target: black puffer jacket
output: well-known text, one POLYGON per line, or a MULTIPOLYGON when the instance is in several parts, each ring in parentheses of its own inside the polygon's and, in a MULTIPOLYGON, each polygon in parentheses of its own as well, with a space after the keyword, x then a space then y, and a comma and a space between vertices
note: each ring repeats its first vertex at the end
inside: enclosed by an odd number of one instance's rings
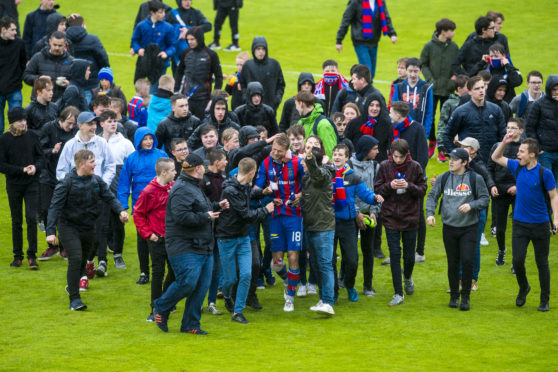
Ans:
POLYGON ((218 208, 218 205, 213 205, 199 187, 200 180, 182 172, 176 181, 168 197, 165 222, 166 228, 166 250, 169 258, 180 254, 193 253, 205 255, 210 255, 213 251, 214 240, 213 231, 213 222, 210 218, 208 212, 218 208))
MULTIPOLYGON (((59 56, 52 55, 47 47, 32 57, 23 74, 23 81, 32 87, 36 79, 43 75, 49 76, 54 83, 57 77, 64 77, 69 80, 71 64, 74 58, 65 51, 59 56)), ((64 87, 54 84, 54 94, 52 100, 53 102, 59 99, 62 95, 65 89, 64 87)))
POLYGON ((359 139, 364 133, 361 132, 361 128, 368 120, 368 107, 372 101, 376 101, 380 102, 380 113, 377 119, 379 121, 375 124, 373 135, 379 142, 378 146, 379 152, 375 160, 381 162, 388 159, 388 153, 393 135, 393 126, 390 119, 389 114, 382 95, 378 92, 369 96, 364 105, 365 109, 361 111, 361 115, 350 121, 344 133, 344 137, 350 140, 355 148, 359 139))
POLYGON ((262 98, 264 103, 272 108, 275 112, 282 100, 285 88, 285 82, 280 64, 277 60, 269 57, 269 49, 265 38, 261 36, 256 36, 253 41, 251 50, 254 58, 245 62, 242 69, 239 80, 243 91, 245 92, 244 97, 244 101, 248 103, 250 99, 247 89, 250 82, 260 82, 263 87, 263 94, 262 98), (264 47, 266 51, 266 55, 262 60, 258 60, 255 56, 254 52, 257 47, 264 47))
MULTIPOLYGON (((516 182, 514 175, 509 171, 507 167, 503 167, 496 163, 490 158, 487 164, 487 168, 498 190, 500 196, 507 195, 507 191, 510 187, 515 186, 516 182)), ((509 159, 516 159, 518 150, 521 143, 519 142, 511 142, 505 147, 504 151, 503 156, 509 159)), ((491 156, 499 144, 500 143, 496 143, 491 150, 491 156)))
POLYGON ((249 157, 255 160, 258 167, 264 159, 271 153, 271 145, 268 145, 265 140, 261 140, 248 144, 248 139, 259 137, 259 134, 253 126, 243 126, 239 132, 239 147, 231 150, 228 155, 228 161, 226 171, 228 173, 237 167, 239 162, 244 158, 249 157))
POLYGON ((478 35, 476 35, 465 42, 460 49, 452 65, 455 74, 463 74, 471 77, 477 74, 478 72, 486 67, 486 63, 481 59, 484 54, 488 55, 488 48, 499 41, 499 37, 497 36, 491 39, 486 38, 482 38, 478 35))
POLYGON ((35 134, 39 139, 41 129, 45 124, 49 122, 57 119, 57 110, 54 104, 50 103, 46 105, 41 104, 33 99, 25 109, 27 118, 27 123, 28 131, 35 134))
MULTIPOLYGON (((373 30, 373 38, 367 38, 363 37, 362 10, 362 0, 350 0, 346 8, 342 18, 341 24, 338 30, 336 39, 338 44, 341 44, 348 30, 348 27, 351 26, 351 38, 354 45, 370 45, 376 47, 382 34, 380 16, 380 12, 376 11, 374 19, 372 20, 373 30)), ((385 0, 384 1, 384 7, 389 36, 396 36, 395 30, 392 24, 385 0)))
POLYGON ((200 133, 203 127, 207 125, 212 125, 216 127, 218 133, 218 137, 219 143, 222 143, 222 135, 225 130, 229 128, 233 128, 240 131, 240 125, 231 119, 231 115, 230 117, 227 106, 225 106, 226 108, 224 119, 221 123, 218 122, 214 114, 215 105, 219 101, 227 103, 223 96, 216 96, 212 101, 210 107, 210 116, 206 117, 194 131, 191 135, 188 140, 188 146, 191 151, 195 150, 201 147, 202 145, 200 133))
POLYGON ((479 141, 480 147, 478 154, 484 162, 488 161, 489 154, 491 149, 494 144, 502 139, 506 132, 506 124, 501 109, 496 105, 487 101, 484 102, 484 106, 478 107, 471 101, 465 104, 456 108, 449 120, 444 135, 444 144, 448 153, 455 148, 453 140, 457 133, 460 141, 466 137, 473 137, 479 141))
POLYGON ((168 116, 168 117, 161 121, 157 127, 155 134, 157 138, 159 149, 164 145, 164 150, 172 159, 171 142, 173 138, 183 138, 187 140, 199 125, 200 121, 197 117, 190 112, 188 112, 187 116, 183 118, 176 118, 172 111, 168 116))
POLYGON ((199 26, 188 31, 188 35, 193 35, 197 40, 198 44, 196 48, 189 48, 185 50, 181 57, 176 71, 175 80, 175 91, 179 91, 187 95, 192 94, 190 99, 197 100, 204 100, 208 101, 212 90, 212 85, 213 77, 215 80, 214 89, 221 89, 223 83, 222 72, 219 58, 216 52, 205 46, 203 29, 199 26))
POLYGON ((42 127, 40 137, 40 142, 45 158, 45 165, 40 177, 40 183, 53 186, 57 184, 56 171, 56 167, 61 153, 65 143, 76 136, 75 135, 78 130, 77 126, 68 132, 67 132, 60 126, 58 118, 47 123, 42 127), (57 153, 52 153, 53 149, 57 143, 61 143, 62 145, 57 153))
POLYGON ((241 185, 235 176, 227 178, 223 184, 223 188, 222 199, 227 199, 230 204, 230 208, 223 211, 216 222, 216 228, 215 237, 223 239, 228 239, 249 236, 251 223, 264 220, 270 213, 263 207, 252 209, 250 207, 250 199, 257 199, 263 197, 262 189, 253 190, 250 184, 241 185))
POLYGON ((109 189, 106 183, 98 175, 86 176, 79 176, 74 168, 56 185, 48 213, 47 235, 54 235, 56 231, 55 226, 60 223, 75 227, 79 230, 89 230, 94 229, 96 219, 101 211, 99 207, 99 201, 103 201, 108 204, 113 212, 118 214, 124 210, 120 203, 109 189))
POLYGON ((74 57, 87 60, 91 63, 91 75, 89 79, 89 85, 94 85, 98 84, 98 73, 101 68, 106 67, 110 67, 109 59, 104 47, 99 38, 95 35, 88 33, 84 27, 78 26, 71 26, 66 31, 66 36, 72 43, 74 57))
POLYGON ((558 75, 550 75, 547 80, 545 89, 546 95, 533 103, 530 109, 526 125, 526 133, 527 137, 535 138, 538 140, 541 150, 551 152, 558 152, 558 101, 552 97, 552 88, 558 84, 558 75))
POLYGON ((240 126, 250 125, 254 127, 261 125, 267 129, 269 138, 275 134, 278 133, 278 128, 275 113, 273 108, 264 103, 261 103, 257 106, 253 104, 251 98, 255 95, 264 95, 264 90, 261 83, 255 81, 248 84, 246 91, 247 103, 237 108, 235 112, 238 117, 240 126))

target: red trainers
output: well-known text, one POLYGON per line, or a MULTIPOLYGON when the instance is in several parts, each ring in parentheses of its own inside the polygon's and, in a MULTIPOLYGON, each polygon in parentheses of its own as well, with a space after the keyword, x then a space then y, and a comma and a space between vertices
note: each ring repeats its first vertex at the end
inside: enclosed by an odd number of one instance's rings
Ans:
POLYGON ((447 162, 447 158, 445 154, 445 153, 442 152, 441 154, 439 151, 438 156, 438 161, 442 163, 443 163, 447 162))
POLYGON ((96 273, 95 263, 94 261, 92 262, 87 262, 86 265, 86 271, 87 277, 88 279, 92 279, 94 278, 96 273))
POLYGON ((436 147, 436 141, 429 141, 429 158, 432 158, 435 153, 436 147))
POLYGON ((51 259, 59 254, 59 250, 58 248, 48 247, 38 259, 40 261, 46 261, 51 259))
POLYGON ((86 291, 88 290, 89 280, 85 276, 81 278, 79 282, 79 291, 86 291))

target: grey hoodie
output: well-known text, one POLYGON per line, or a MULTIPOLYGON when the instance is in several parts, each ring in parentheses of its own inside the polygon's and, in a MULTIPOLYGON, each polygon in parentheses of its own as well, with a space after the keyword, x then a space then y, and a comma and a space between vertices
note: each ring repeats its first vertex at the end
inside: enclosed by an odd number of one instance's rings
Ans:
MULTIPOLYGON (((372 160, 364 160, 360 161, 353 155, 350 160, 352 164, 351 168, 352 167, 365 183, 369 190, 374 191, 374 182, 379 169, 379 165, 376 161, 372 160)), ((377 216, 379 216, 381 205, 380 203, 373 205, 367 203, 363 201, 357 196, 355 198, 355 204, 357 212, 368 214, 368 212, 373 213, 377 216)))
MULTIPOLYGON (((467 171, 461 175, 456 175, 450 172, 443 191, 443 202, 441 210, 441 219, 443 224, 455 227, 463 227, 470 226, 479 222, 478 211, 487 208, 489 203, 489 197, 486 185, 482 177, 477 174, 476 185, 476 196, 472 194, 470 178, 471 172, 467 171), (461 213, 457 210, 461 205, 469 202, 471 209, 468 213, 461 213)), ((436 211, 438 200, 442 193, 441 187, 442 175, 437 178, 435 184, 428 195, 426 205, 427 216, 434 216, 436 211)))

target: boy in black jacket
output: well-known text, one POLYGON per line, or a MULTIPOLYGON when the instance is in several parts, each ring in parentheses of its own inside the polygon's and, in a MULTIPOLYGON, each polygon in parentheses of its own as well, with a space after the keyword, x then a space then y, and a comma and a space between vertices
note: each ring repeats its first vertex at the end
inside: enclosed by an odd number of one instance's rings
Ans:
POLYGON ((100 200, 110 204, 111 209, 120 216, 120 220, 124 223, 128 221, 128 215, 101 177, 94 174, 95 164, 95 154, 88 150, 79 150, 74 156, 75 168, 56 186, 49 211, 47 231, 47 243, 57 245, 56 231, 55 226, 57 225, 61 240, 68 254, 67 285, 66 289, 69 295, 70 303, 69 310, 84 310, 88 307, 81 301, 79 283, 86 276, 85 267, 88 255, 95 246, 95 222, 100 212, 99 204, 100 200))

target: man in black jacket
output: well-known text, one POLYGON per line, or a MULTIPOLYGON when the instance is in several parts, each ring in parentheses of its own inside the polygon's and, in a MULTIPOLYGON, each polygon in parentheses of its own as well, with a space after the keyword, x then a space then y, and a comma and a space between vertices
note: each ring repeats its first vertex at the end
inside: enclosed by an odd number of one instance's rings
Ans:
POLYGON ((29 131, 39 137, 42 126, 47 123, 57 118, 57 109, 52 102, 53 92, 53 84, 50 78, 41 76, 34 81, 34 91, 36 95, 25 109, 27 121, 27 127, 29 131))
POLYGON ((22 93, 21 95, 23 71, 25 70, 27 60, 24 43, 17 35, 17 25, 15 21, 8 17, 4 17, 0 19, 0 106, 1 110, 0 119, 0 133, 3 133, 5 124, 4 119, 4 112, 7 101, 9 109, 22 105, 22 93))
MULTIPOLYGON (((48 41, 53 32, 59 31, 65 34, 67 26, 67 18, 59 13, 52 13, 47 17, 46 22, 47 31, 46 35, 41 38, 35 45, 32 52, 29 56, 29 58, 43 49, 49 46, 48 41)), ((67 49, 72 55, 72 49, 71 44, 67 39, 67 49)))
MULTIPOLYGON (((263 103, 270 106, 276 111, 282 100, 285 88, 285 82, 281 67, 278 61, 268 56, 269 50, 266 39, 262 36, 256 36, 253 41, 252 46, 252 51, 253 59, 246 61, 242 68, 242 73, 239 78, 242 89, 245 92, 244 101, 249 104, 250 98, 247 93, 247 89, 250 82, 259 82, 263 88, 263 93, 262 97, 263 103)), ((241 122, 242 126, 246 124, 241 122)))
POLYGON ((157 127, 155 134, 157 138, 159 148, 163 148, 171 158, 172 153, 171 142, 174 138, 183 138, 187 141, 198 126, 199 126, 200 120, 189 111, 189 100, 182 94, 175 94, 170 98, 172 111, 167 118, 161 121, 157 127))
POLYGON ((213 232, 214 220, 218 218, 221 212, 215 210, 219 208, 224 209, 228 208, 229 204, 227 200, 223 200, 217 205, 212 205, 199 186, 201 180, 205 171, 204 162, 199 156, 190 153, 183 163, 181 174, 170 192, 167 204, 166 223, 166 251, 175 275, 175 280, 160 298, 154 301, 154 315, 157 326, 164 332, 168 332, 167 320, 171 309, 183 298, 188 297, 182 320, 181 332, 204 335, 208 333, 200 328, 201 311, 202 305, 210 284, 213 264, 213 249, 214 239, 213 232))
POLYGON ((350 85, 342 89, 336 97, 332 108, 332 112, 342 112, 345 104, 352 102, 357 105, 361 113, 366 111, 365 104, 369 97, 373 95, 379 94, 382 100, 382 103, 385 107, 385 99, 378 89, 373 87, 369 68, 367 66, 360 64, 352 66, 350 73, 351 73, 351 80, 350 85))
POLYGON ((186 37, 189 45, 189 49, 185 50, 180 59, 175 76, 175 90, 187 95, 191 112, 199 118, 203 118, 205 109, 210 98, 213 78, 215 79, 214 89, 221 89, 223 82, 221 66, 217 53, 205 46, 203 28, 200 26, 188 30, 186 37))
POLYGON ((262 101, 265 94, 264 89, 261 83, 257 81, 253 82, 249 83, 245 90, 247 101, 247 103, 238 107, 234 112, 238 117, 239 123, 241 127, 248 125, 255 126, 262 125, 268 130, 268 136, 272 136, 278 132, 278 128, 274 109, 262 101))
POLYGON ((36 219, 37 213, 39 188, 38 177, 43 166, 43 160, 38 137, 28 132, 27 127, 25 110, 20 107, 15 107, 8 112, 8 120, 10 124, 7 132, 0 136, 0 172, 6 174, 6 186, 12 221, 12 239, 14 259, 10 267, 20 267, 23 259, 23 233, 22 228, 23 220, 22 207, 25 200, 25 214, 27 229, 28 248, 27 253, 29 267, 35 270, 39 268, 36 261, 37 243, 37 223, 36 219))
POLYGON ((266 206, 255 209, 250 209, 250 198, 262 198, 265 190, 257 189, 252 190, 251 183, 257 169, 257 163, 252 158, 244 158, 239 162, 237 175, 226 179, 223 185, 222 197, 229 201, 231 207, 224 211, 217 222, 215 235, 217 239, 223 275, 223 293, 227 310, 233 311, 232 320, 243 324, 249 323, 242 313, 245 307, 253 270, 259 271, 259 253, 256 244, 251 244, 250 237, 250 224, 267 218, 274 209, 274 202, 269 202, 266 206), (236 298, 233 303, 232 294, 233 286, 237 284, 236 298), (237 276, 237 264, 239 272, 237 276))

